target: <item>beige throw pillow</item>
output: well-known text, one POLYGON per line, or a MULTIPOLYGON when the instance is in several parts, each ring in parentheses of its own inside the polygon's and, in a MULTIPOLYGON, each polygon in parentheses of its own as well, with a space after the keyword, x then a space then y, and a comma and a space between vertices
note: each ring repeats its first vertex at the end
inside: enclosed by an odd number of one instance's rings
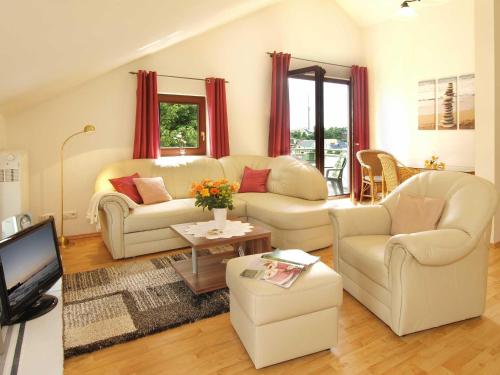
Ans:
POLYGON ((159 177, 155 177, 151 178, 135 178, 133 179, 137 189, 145 205, 146 204, 150 204, 159 203, 172 200, 171 196, 166 189, 164 183, 163 178, 159 177))
POLYGON ((443 211, 445 203, 445 199, 414 196, 402 193, 398 196, 398 200, 392 220, 391 235, 414 233, 419 232, 432 230, 436 229, 439 220, 443 211))

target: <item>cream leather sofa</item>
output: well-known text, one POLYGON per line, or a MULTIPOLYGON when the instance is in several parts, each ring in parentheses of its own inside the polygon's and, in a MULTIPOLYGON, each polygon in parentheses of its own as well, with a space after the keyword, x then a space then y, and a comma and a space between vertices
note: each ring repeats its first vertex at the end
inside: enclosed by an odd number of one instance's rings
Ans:
POLYGON ((95 192, 112 191, 113 188, 108 179, 128 175, 138 172, 142 177, 163 177, 167 189, 174 199, 172 201, 151 205, 142 205, 132 211, 121 197, 109 195, 101 199, 99 214, 104 242, 115 259, 134 256, 177 248, 186 247, 187 243, 179 237, 168 227, 173 224, 209 220, 213 217, 211 213, 194 206, 194 199, 189 197, 190 183, 207 178, 215 179, 225 177, 231 181, 240 182, 245 165, 255 169, 271 168, 271 172, 268 181, 268 193, 246 193, 236 194, 234 198, 235 209, 229 212, 230 217, 238 217, 263 226, 272 230, 272 246, 282 248, 300 248, 308 251, 329 246, 333 239, 328 211, 332 204, 327 198, 328 193, 325 180, 318 170, 291 157, 272 158, 260 156, 230 156, 218 160, 206 157, 175 157, 169 158, 128 160, 115 163, 103 169, 97 178, 95 192))
POLYGON ((478 316, 483 313, 485 306, 488 254, 492 218, 497 208, 498 195, 493 184, 481 178, 457 172, 425 172, 411 178, 397 188, 379 205, 345 209, 333 208, 330 212, 333 223, 335 268, 342 275, 344 288, 389 326, 399 336, 478 316), (421 196, 445 198, 446 204, 436 230, 390 237, 391 219, 400 192, 421 196))

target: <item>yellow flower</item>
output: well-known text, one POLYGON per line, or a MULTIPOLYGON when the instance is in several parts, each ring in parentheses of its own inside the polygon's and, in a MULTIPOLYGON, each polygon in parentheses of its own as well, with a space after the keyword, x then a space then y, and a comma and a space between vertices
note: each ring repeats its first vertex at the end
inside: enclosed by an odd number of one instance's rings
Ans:
POLYGON ((210 195, 209 190, 207 188, 203 188, 205 189, 202 189, 201 193, 202 197, 209 197, 210 195))

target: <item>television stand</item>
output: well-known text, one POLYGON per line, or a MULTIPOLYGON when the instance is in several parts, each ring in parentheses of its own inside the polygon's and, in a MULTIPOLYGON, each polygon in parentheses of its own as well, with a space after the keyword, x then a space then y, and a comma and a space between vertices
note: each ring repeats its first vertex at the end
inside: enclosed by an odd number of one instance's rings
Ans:
MULTIPOLYGON (((57 375, 63 375, 63 334, 62 303, 58 303, 49 312, 37 318, 17 324, 1 327, 0 353, 3 345, 3 353, 0 354, 0 375, 44 374, 57 375)), ((61 292, 62 285, 60 279, 48 292, 58 298, 62 301, 61 292)))
POLYGON ((13 318, 4 324, 9 325, 28 321, 34 319, 43 315, 54 309, 58 302, 58 298, 52 295, 47 294, 43 294, 30 306, 25 309, 22 313, 12 317, 13 318))

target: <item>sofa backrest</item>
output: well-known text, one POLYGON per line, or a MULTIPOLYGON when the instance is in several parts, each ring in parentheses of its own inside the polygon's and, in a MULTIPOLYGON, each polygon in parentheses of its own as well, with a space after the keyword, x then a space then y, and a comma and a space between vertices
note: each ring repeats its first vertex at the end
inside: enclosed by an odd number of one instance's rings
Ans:
POLYGON ((245 166, 255 169, 271 169, 267 187, 270 192, 309 200, 323 200, 327 198, 328 192, 325 179, 317 169, 305 163, 288 156, 274 158, 262 156, 229 156, 218 160, 207 157, 202 156, 198 157, 173 157, 157 159, 146 159, 126 160, 113 163, 102 170, 98 176, 95 185, 95 191, 114 191, 113 187, 108 179, 130 175, 136 172, 142 177, 162 177, 168 191, 174 199, 188 198, 191 182, 199 182, 205 178, 216 179, 225 177, 231 182, 241 182, 245 166))
POLYGON ((253 169, 269 169, 272 158, 271 157, 250 155, 248 156, 239 155, 235 156, 229 156, 218 159, 224 171, 225 176, 231 183, 236 182, 240 183, 242 179, 245 166, 247 166, 253 169))
POLYGON ((401 192, 412 195, 446 199, 446 203, 440 220, 437 229, 460 229, 468 233, 474 238, 478 238, 489 224, 497 208, 498 194, 494 185, 490 182, 482 178, 468 174, 449 171, 431 171, 418 174, 407 180, 392 192, 382 203, 393 216, 398 197, 401 192))
POLYGON ((328 196, 328 191, 326 181, 320 172, 312 166, 289 156, 282 156, 274 158, 262 156, 230 156, 219 159, 224 171, 226 178, 230 181, 240 182, 242 178, 245 166, 255 169, 271 169, 267 185, 268 191, 278 194, 310 200, 325 200, 328 196))
POLYGON ((153 175, 151 171, 154 165, 155 161, 154 159, 136 159, 134 160, 125 160, 112 163, 103 168, 97 176, 94 188, 95 192, 108 191, 113 191, 114 189, 109 180, 110 179, 131 175, 137 172, 142 177, 149 177, 153 175))
POLYGON ((168 191, 174 199, 186 198, 190 197, 190 188, 192 182, 199 182, 205 178, 216 179, 224 177, 224 172, 219 162, 215 159, 207 157, 188 157, 173 157, 157 159, 144 159, 126 160, 113 163, 102 170, 98 176, 95 186, 95 191, 114 191, 113 186, 109 183, 109 179, 133 174, 135 172, 139 173, 141 177, 162 177, 168 191))

